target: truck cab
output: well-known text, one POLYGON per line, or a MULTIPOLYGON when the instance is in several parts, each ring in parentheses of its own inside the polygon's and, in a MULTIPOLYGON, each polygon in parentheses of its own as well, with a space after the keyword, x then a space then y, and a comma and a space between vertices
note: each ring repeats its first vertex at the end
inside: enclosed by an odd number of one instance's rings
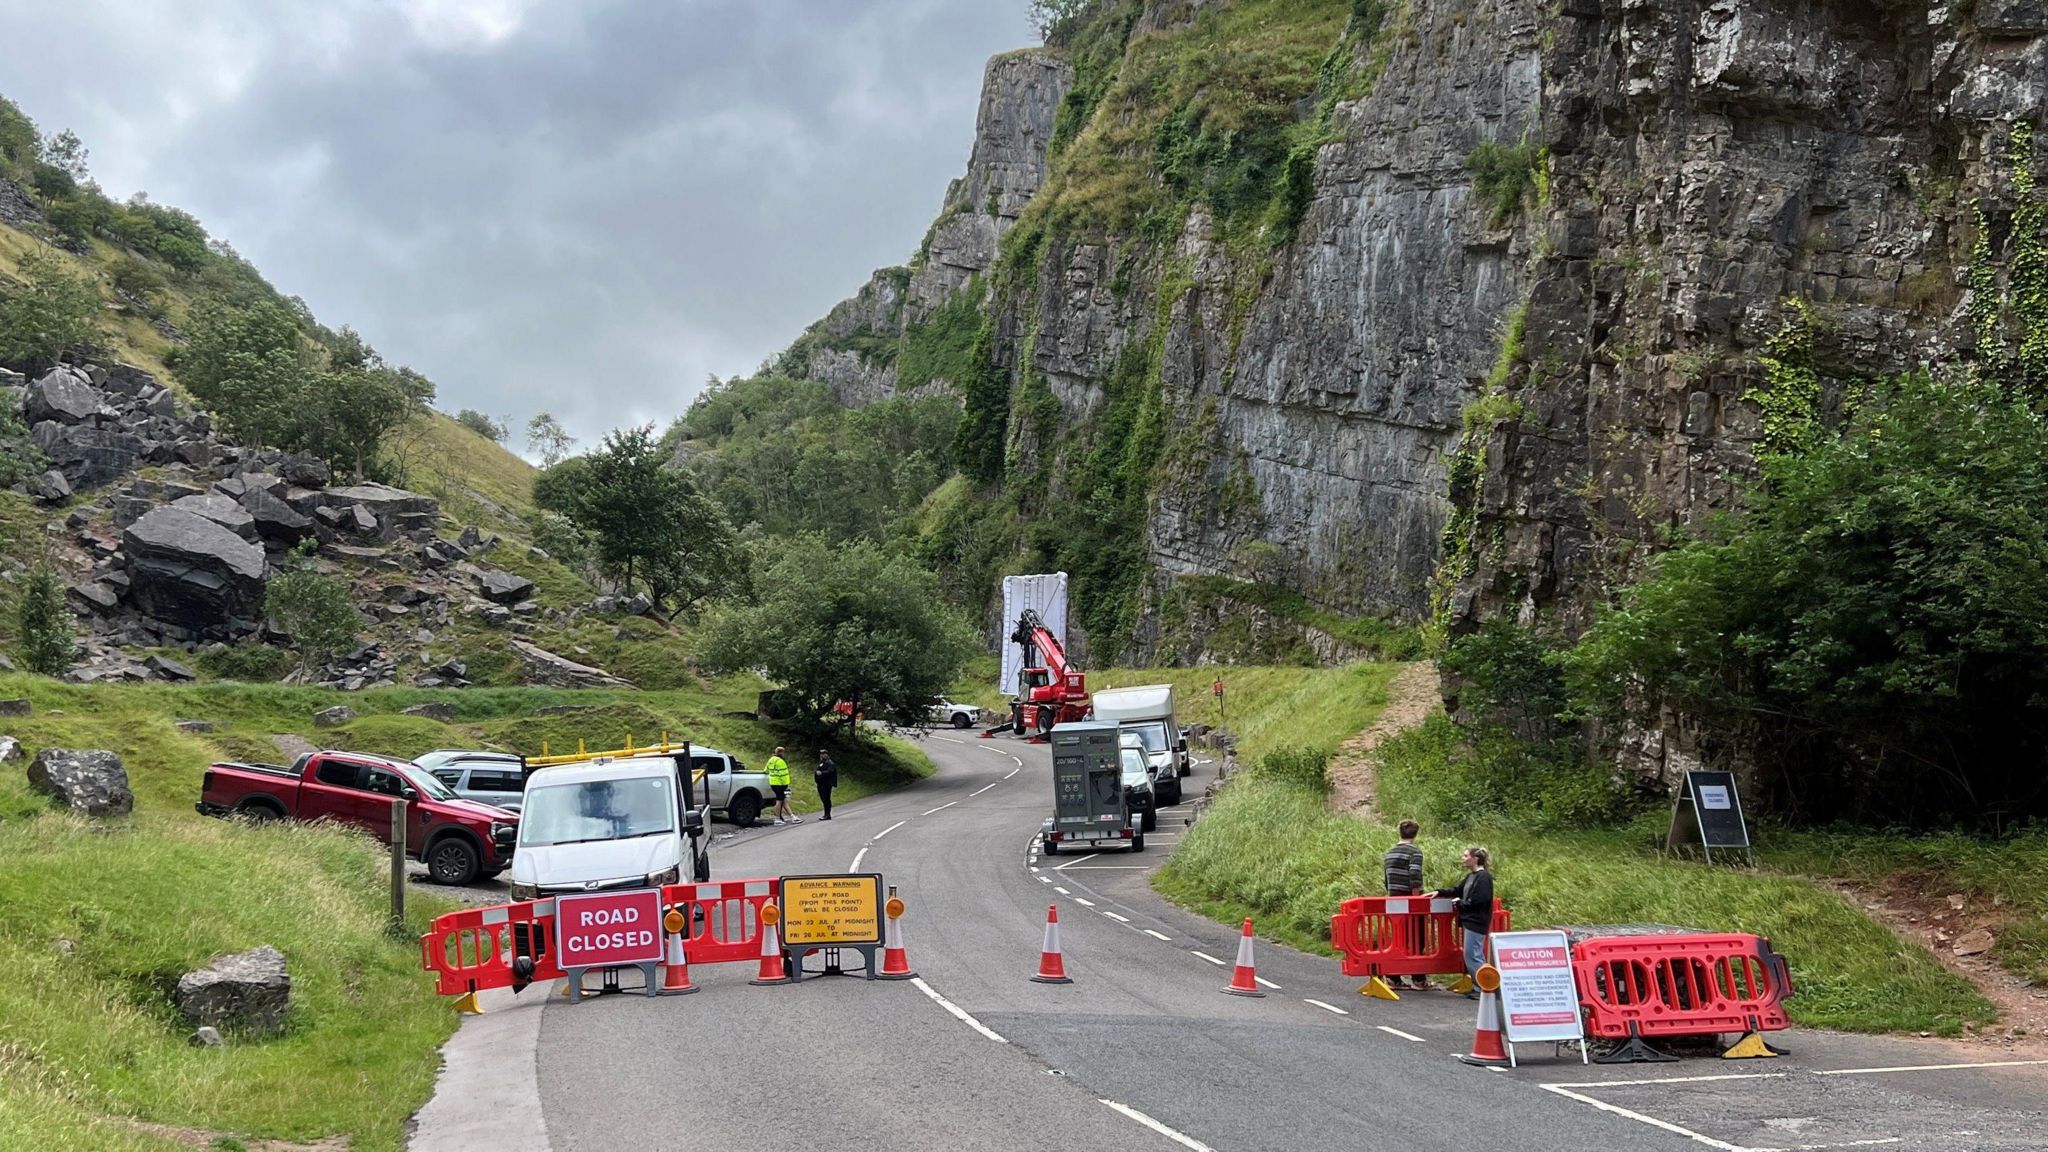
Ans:
POLYGON ((513 856, 512 891, 514 899, 527 900, 559 895, 707 881, 710 877, 708 838, 709 807, 697 785, 697 773, 687 768, 691 750, 671 754, 607 758, 535 769, 527 780, 517 853, 513 856))
POLYGON ((1191 763, 1186 738, 1176 720, 1173 685, 1161 684, 1098 691, 1093 697, 1093 719, 1113 723, 1142 746, 1151 768, 1161 804, 1179 804, 1183 794, 1181 779, 1191 774, 1191 763))

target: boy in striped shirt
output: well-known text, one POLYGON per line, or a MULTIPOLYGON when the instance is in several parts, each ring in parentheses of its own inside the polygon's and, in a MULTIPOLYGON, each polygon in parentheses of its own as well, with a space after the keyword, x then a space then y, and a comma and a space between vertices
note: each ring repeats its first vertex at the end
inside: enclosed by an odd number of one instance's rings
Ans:
MULTIPOLYGON (((1418 822, 1407 818, 1399 824, 1400 841, 1386 852, 1383 862, 1386 891, 1391 896, 1411 896, 1423 894, 1423 853, 1415 841, 1420 832, 1418 822)), ((1423 919, 1419 917, 1414 922, 1416 939, 1411 944, 1419 952, 1424 948, 1426 927, 1423 919)), ((1425 976, 1415 976, 1409 986, 1419 991, 1430 986, 1425 976)), ((1394 988, 1404 987, 1399 976, 1389 981, 1394 988)))

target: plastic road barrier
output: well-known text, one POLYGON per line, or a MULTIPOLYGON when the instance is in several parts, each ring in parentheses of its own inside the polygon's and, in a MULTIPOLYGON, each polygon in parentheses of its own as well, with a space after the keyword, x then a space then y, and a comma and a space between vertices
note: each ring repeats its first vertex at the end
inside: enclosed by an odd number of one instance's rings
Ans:
POLYGON ((1743 1040, 1723 1054, 1731 1058, 1779 1054, 1762 1040, 1762 1033, 1786 1029, 1790 1023, 1782 1002, 1793 994, 1788 968, 1765 938, 1747 934, 1696 934, 1589 938, 1573 944, 1573 972, 1589 1036, 1623 1042, 1600 1063, 1672 1060, 1643 1043, 1645 1037, 1743 1033, 1743 1040))
MULTIPOLYGON (((1371 982, 1361 991, 1384 999, 1399 999, 1384 983, 1385 977, 1401 977, 1464 974, 1463 937, 1451 899, 1428 896, 1375 896, 1345 900, 1331 922, 1331 943, 1340 954, 1341 974, 1350 977, 1368 977, 1371 982)), ((1494 933, 1511 929, 1511 916, 1505 905, 1496 899, 1491 928, 1494 933)))

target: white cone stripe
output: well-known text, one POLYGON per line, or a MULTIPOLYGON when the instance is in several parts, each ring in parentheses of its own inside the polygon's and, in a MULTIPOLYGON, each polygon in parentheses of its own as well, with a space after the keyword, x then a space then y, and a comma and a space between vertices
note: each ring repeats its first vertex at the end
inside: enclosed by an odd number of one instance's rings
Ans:
POLYGON ((1047 923, 1042 947, 1042 951, 1046 953, 1057 954, 1061 952, 1058 930, 1058 921, 1049 919, 1047 923))
POLYGON ((1236 966, 1243 968, 1249 968, 1254 967, 1252 936, 1245 935, 1240 937, 1240 943, 1236 960, 1236 966))
POLYGON ((1496 1032, 1501 1031, 1496 996, 1492 993, 1482 991, 1478 1013, 1477 1029, 1481 1032, 1496 1032))

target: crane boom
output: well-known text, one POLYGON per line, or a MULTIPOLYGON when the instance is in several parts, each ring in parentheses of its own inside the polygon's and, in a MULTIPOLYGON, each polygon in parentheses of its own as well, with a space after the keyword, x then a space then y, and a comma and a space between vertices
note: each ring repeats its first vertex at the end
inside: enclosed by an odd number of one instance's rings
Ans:
POLYGON ((1084 674, 1073 667, 1061 643, 1034 609, 1023 610, 1009 639, 1024 649, 1018 694, 1012 702, 1012 724, 1014 732, 1043 735, 1057 724, 1085 720, 1091 707, 1084 674))

